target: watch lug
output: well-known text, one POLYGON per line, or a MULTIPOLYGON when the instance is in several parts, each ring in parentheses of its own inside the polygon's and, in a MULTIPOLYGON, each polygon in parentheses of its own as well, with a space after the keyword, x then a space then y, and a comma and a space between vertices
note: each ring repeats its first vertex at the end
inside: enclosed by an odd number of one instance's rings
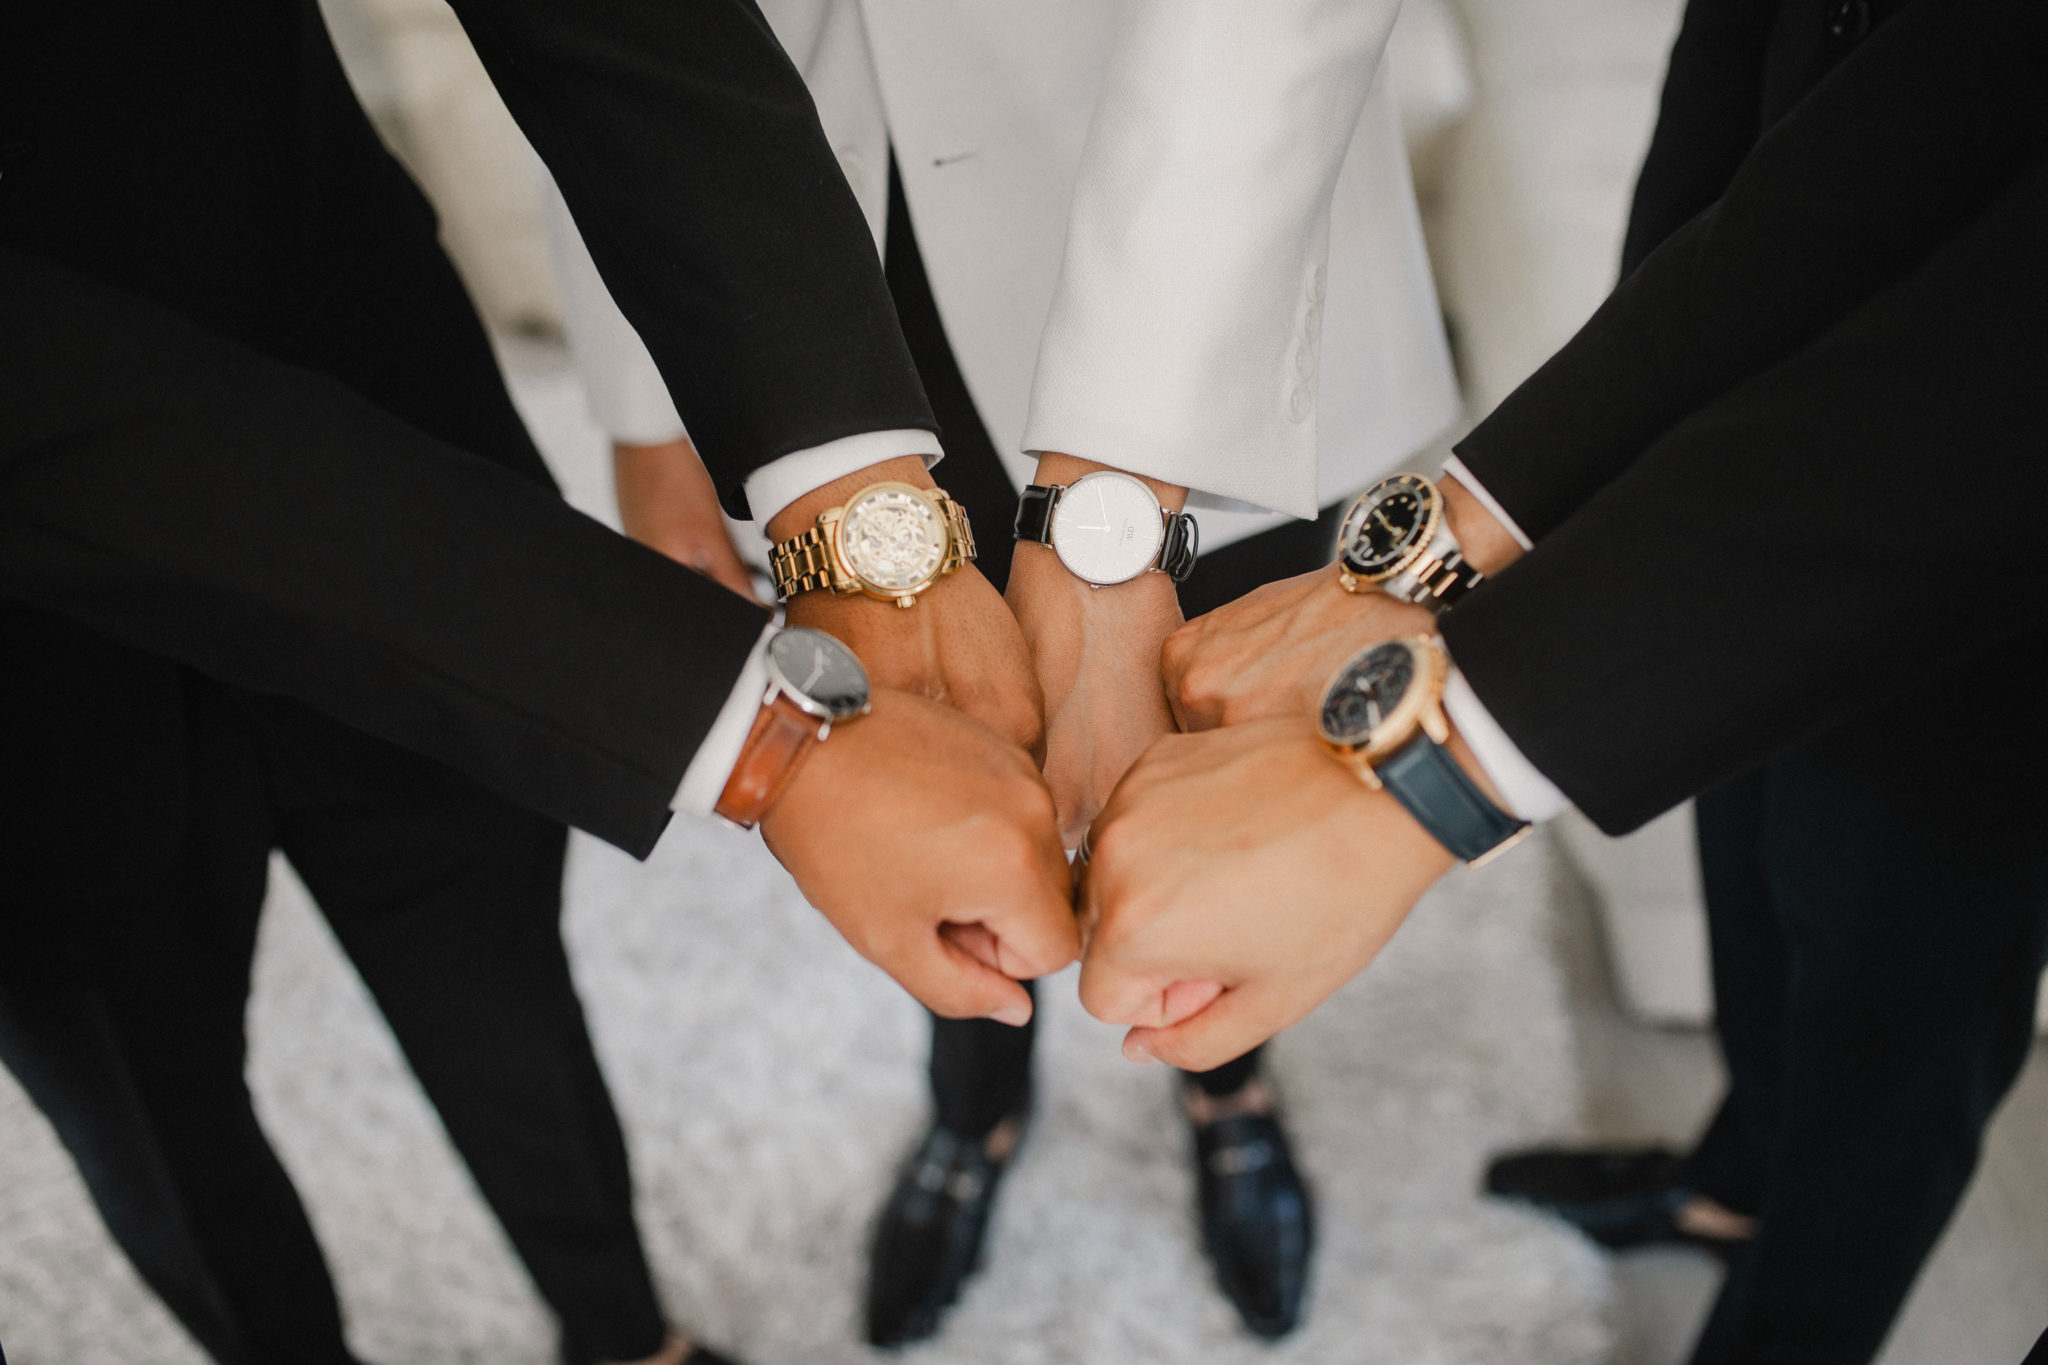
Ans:
POLYGON ((1447 716, 1443 711, 1439 703, 1431 706, 1423 712, 1420 719, 1421 727, 1428 738, 1439 745, 1449 745, 1451 732, 1447 716))
POLYGON ((1347 751, 1343 756, 1356 773, 1360 780, 1371 790, 1378 791, 1384 789, 1382 781, 1362 752, 1358 750, 1347 751))

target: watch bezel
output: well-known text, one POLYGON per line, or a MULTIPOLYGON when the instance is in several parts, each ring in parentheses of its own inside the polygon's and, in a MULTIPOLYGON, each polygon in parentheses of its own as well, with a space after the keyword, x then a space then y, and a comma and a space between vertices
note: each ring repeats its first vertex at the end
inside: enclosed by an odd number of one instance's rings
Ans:
POLYGON ((1324 743, 1341 754, 1372 762, 1401 750, 1420 733, 1432 733, 1441 727, 1432 723, 1440 714, 1440 699, 1448 674, 1448 657, 1432 636, 1410 636, 1375 642, 1354 654, 1335 672, 1323 690, 1317 708, 1317 730, 1324 743), (1333 692, 1376 652, 1394 648, 1404 649, 1410 656, 1413 676, 1400 701, 1383 717, 1362 742, 1354 743, 1332 735, 1324 724, 1333 692))
POLYGON ((1116 470, 1097 470, 1086 473, 1063 487, 1048 516, 1045 543, 1052 549, 1067 569, 1085 582, 1104 587, 1132 581, 1156 567, 1165 548, 1167 530, 1165 509, 1152 489, 1141 478, 1116 470), (1108 480, 1129 484, 1141 492, 1153 507, 1156 532, 1149 549, 1130 572, 1116 578, 1097 578, 1084 573, 1069 558, 1059 536, 1062 519, 1073 505, 1075 493, 1092 480, 1108 480))
POLYGON ((876 600, 905 603, 926 591, 942 577, 953 547, 954 531, 943 504, 933 491, 898 481, 881 481, 865 487, 827 515, 830 522, 828 541, 835 567, 860 593, 876 600), (867 577, 856 567, 843 539, 849 512, 871 497, 888 493, 908 493, 928 505, 944 537, 937 564, 925 578, 911 587, 897 588, 884 586, 867 577))
POLYGON ((864 665, 850 647, 828 632, 806 627, 787 627, 777 632, 763 651, 763 662, 769 678, 767 701, 778 695, 787 697, 801 710, 829 727, 867 714, 872 708, 873 686, 864 665), (835 708, 806 692, 788 676, 776 654, 776 646, 789 636, 800 635, 816 637, 845 656, 860 676, 863 686, 859 705, 835 708))
POLYGON ((1382 479, 1360 494, 1347 511, 1338 535, 1338 560, 1340 572, 1351 582, 1373 585, 1389 582, 1411 569, 1423 558, 1443 527, 1445 514, 1443 495, 1432 480, 1418 474, 1402 473, 1382 479), (1376 505, 1391 496, 1397 487, 1424 494, 1423 521, 1407 552, 1388 567, 1380 570, 1368 570, 1360 567, 1352 555, 1352 547, 1357 539, 1356 524, 1376 505))

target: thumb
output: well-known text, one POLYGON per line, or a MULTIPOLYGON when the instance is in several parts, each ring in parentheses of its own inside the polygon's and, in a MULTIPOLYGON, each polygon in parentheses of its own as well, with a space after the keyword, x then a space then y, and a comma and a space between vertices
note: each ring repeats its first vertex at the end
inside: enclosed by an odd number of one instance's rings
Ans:
POLYGON ((1129 1030, 1123 1044, 1124 1055, 1134 1061, 1156 1060, 1190 1071, 1212 1070, 1234 1060, 1294 1022, 1285 993, 1260 981, 1225 991, 1204 1008, 1169 1027, 1139 1027, 1129 1030))
POLYGON ((986 963, 948 931, 962 927, 948 925, 934 933, 916 938, 897 959, 883 965, 900 984, 934 1014, 953 1019, 990 1018, 1016 1027, 1028 1022, 1032 1014, 1032 998, 1016 980, 986 963))

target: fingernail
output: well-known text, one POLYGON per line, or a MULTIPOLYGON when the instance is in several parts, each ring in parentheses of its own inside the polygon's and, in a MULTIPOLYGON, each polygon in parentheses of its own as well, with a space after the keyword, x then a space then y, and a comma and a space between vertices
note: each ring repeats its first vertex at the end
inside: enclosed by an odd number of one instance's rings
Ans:
POLYGON ((1148 1050, 1135 1037, 1127 1035, 1122 1045, 1122 1052, 1127 1061, 1138 1064, 1159 1064, 1160 1059, 1148 1050))
POLYGON ((988 1017, 997 1022, 1013 1027, 1021 1027, 1029 1022, 1032 1010, 1028 1003, 1015 1003, 995 1012, 988 1017))

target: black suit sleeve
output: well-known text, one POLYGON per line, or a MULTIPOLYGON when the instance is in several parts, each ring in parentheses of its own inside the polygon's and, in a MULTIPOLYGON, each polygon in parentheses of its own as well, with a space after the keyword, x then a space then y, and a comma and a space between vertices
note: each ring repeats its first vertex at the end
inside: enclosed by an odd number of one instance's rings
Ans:
POLYGON ((869 228, 821 129, 807 88, 751 0, 455 0, 454 7, 509 108, 555 177, 608 288, 649 349, 729 510, 746 515, 740 487, 747 474, 781 455, 866 431, 936 427, 896 321, 869 228))
POLYGON ((574 512, 538 484, 420 433, 330 380, 247 351, 154 305, 39 259, 0 246, 0 584, 0 593, 69 615, 118 640, 179 660, 232 683, 300 698, 362 729, 442 760, 511 798, 644 856, 666 823, 668 802, 767 618, 759 608, 574 512))
POLYGON ((1984 208, 2048 143, 2048 8, 2034 0, 1953 0, 1914 5, 1883 25, 1756 145, 1717 202, 1685 224, 1627 276, 1581 331, 1456 447, 1466 466, 1532 538, 1541 541, 1676 423, 1747 379, 1784 361, 1878 291, 1904 275, 1984 208))
POLYGON ((1445 617, 1446 642, 1483 701, 1531 760, 1605 830, 1618 833, 1883 699, 1944 682, 1952 714, 1900 718, 1900 761, 1939 766, 1942 726, 1970 724, 1974 663, 2048 624, 2048 458, 2040 428, 2040 385, 2048 370, 2048 158, 2039 158, 1990 205, 1908 276, 1868 299, 1795 354, 1676 423, 1512 566, 1445 617))
POLYGON ((1758 138, 1762 106, 1765 46, 1779 0, 1690 0, 1669 59, 1656 127, 1636 185, 1622 257, 1624 277, 1678 228, 1718 199, 1758 138))

